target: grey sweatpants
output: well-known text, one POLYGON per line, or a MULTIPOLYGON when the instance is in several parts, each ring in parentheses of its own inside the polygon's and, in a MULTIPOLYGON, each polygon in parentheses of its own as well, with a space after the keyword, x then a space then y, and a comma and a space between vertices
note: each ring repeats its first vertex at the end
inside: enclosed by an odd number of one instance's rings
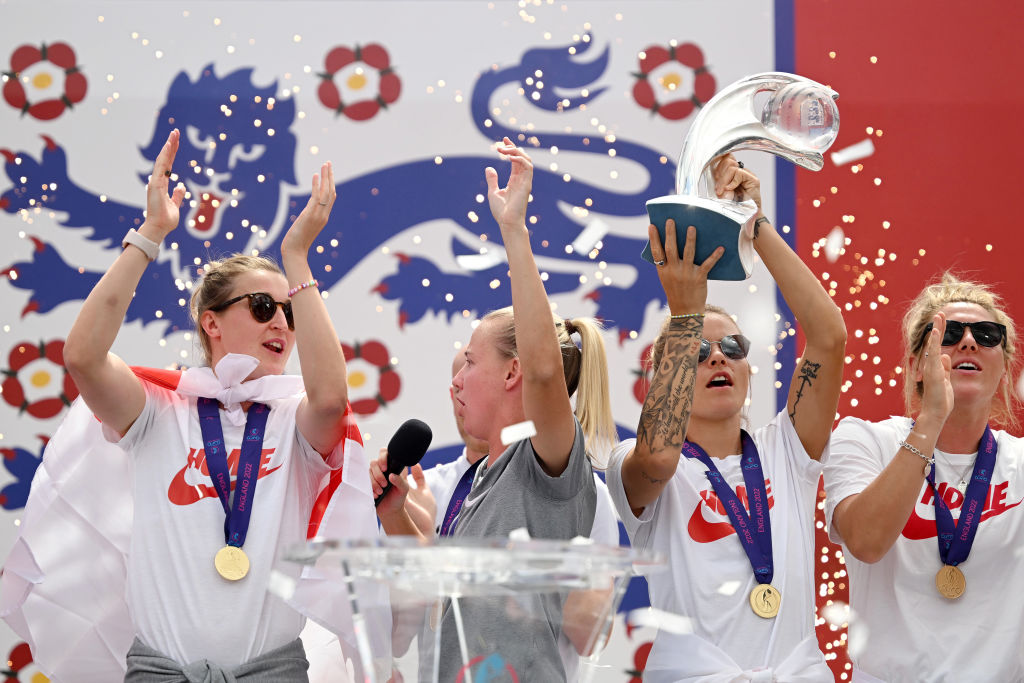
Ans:
POLYGON ((309 665, 300 639, 263 654, 227 672, 206 660, 197 661, 183 666, 143 643, 136 637, 127 655, 127 670, 124 683, 308 683, 307 669, 309 665))

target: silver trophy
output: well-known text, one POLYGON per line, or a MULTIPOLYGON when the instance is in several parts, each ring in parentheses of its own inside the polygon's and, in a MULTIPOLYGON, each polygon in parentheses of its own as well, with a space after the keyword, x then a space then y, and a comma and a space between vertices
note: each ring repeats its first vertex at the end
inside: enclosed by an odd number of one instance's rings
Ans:
MULTIPOLYGON (((658 227, 664 245, 666 220, 675 220, 678 248, 682 251, 688 225, 697 227, 695 262, 701 263, 720 245, 727 251, 708 275, 711 280, 743 280, 751 275, 754 253, 752 242, 747 236, 757 208, 752 201, 739 202, 717 199, 709 163, 719 155, 741 150, 753 150, 769 152, 816 172, 823 167, 823 154, 835 140, 839 131, 838 93, 810 79, 787 73, 774 72, 753 75, 731 84, 716 94, 701 110, 688 131, 677 168, 677 194, 650 199, 646 204, 651 222, 658 227)), ((649 243, 642 252, 643 258, 652 262, 649 243)))

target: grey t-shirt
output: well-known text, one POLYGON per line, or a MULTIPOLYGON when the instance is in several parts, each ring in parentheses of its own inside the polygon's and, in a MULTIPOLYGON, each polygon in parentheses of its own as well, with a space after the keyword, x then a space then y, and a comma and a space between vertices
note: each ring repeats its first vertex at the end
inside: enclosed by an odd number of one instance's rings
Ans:
MULTIPOLYGON (((528 439, 514 443, 490 467, 480 464, 470 493, 460 514, 453 536, 468 538, 506 536, 514 530, 525 527, 532 538, 565 540, 590 534, 596 507, 596 489, 590 463, 586 456, 582 430, 577 420, 574 441, 566 469, 556 478, 545 473, 528 439)), ((475 662, 472 675, 466 675, 463 680, 475 680, 477 671, 488 669, 497 674, 511 667, 520 681, 540 681, 555 683, 566 680, 558 648, 563 598, 558 594, 520 594, 503 596, 464 598, 459 601, 470 662, 475 662)), ((451 602, 446 600, 441 625, 440 682, 452 683, 463 666, 451 602)))

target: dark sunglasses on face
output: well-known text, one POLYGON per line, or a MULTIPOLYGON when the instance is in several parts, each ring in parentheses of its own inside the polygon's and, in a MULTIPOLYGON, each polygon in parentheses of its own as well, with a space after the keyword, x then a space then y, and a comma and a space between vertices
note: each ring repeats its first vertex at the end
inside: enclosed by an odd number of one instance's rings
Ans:
MULTIPOLYGON (((971 322, 964 322, 953 320, 947 320, 943 337, 941 342, 941 346, 951 346, 957 344, 963 337, 965 328, 969 328, 975 341, 981 346, 991 348, 1002 343, 1005 349, 1006 329, 1005 325, 991 321, 971 322)), ((915 353, 924 345, 928 335, 933 328, 933 323, 928 323, 925 327, 923 332, 914 349, 915 353)))
POLYGON ((710 341, 706 339, 701 339, 698 359, 698 363, 702 363, 710 356, 712 344, 719 344, 722 352, 726 357, 736 361, 747 357, 750 345, 750 341, 746 337, 741 334, 724 336, 720 341, 710 341))
POLYGON ((249 298, 249 310, 254 319, 261 323, 266 323, 274 318, 278 306, 282 307, 289 330, 294 330, 294 324, 291 303, 275 301, 272 296, 266 293, 259 292, 240 295, 208 309, 215 312, 221 311, 245 298, 249 298))

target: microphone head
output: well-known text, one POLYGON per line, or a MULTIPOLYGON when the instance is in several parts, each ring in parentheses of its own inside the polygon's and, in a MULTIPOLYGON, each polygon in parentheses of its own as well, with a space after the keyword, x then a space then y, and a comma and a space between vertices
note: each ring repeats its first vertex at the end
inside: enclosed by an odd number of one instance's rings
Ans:
POLYGON ((387 447, 388 457, 388 471, 397 473, 406 467, 410 467, 418 463, 425 454, 432 440, 432 432, 430 427, 422 421, 414 418, 406 421, 399 427, 390 440, 387 447))

